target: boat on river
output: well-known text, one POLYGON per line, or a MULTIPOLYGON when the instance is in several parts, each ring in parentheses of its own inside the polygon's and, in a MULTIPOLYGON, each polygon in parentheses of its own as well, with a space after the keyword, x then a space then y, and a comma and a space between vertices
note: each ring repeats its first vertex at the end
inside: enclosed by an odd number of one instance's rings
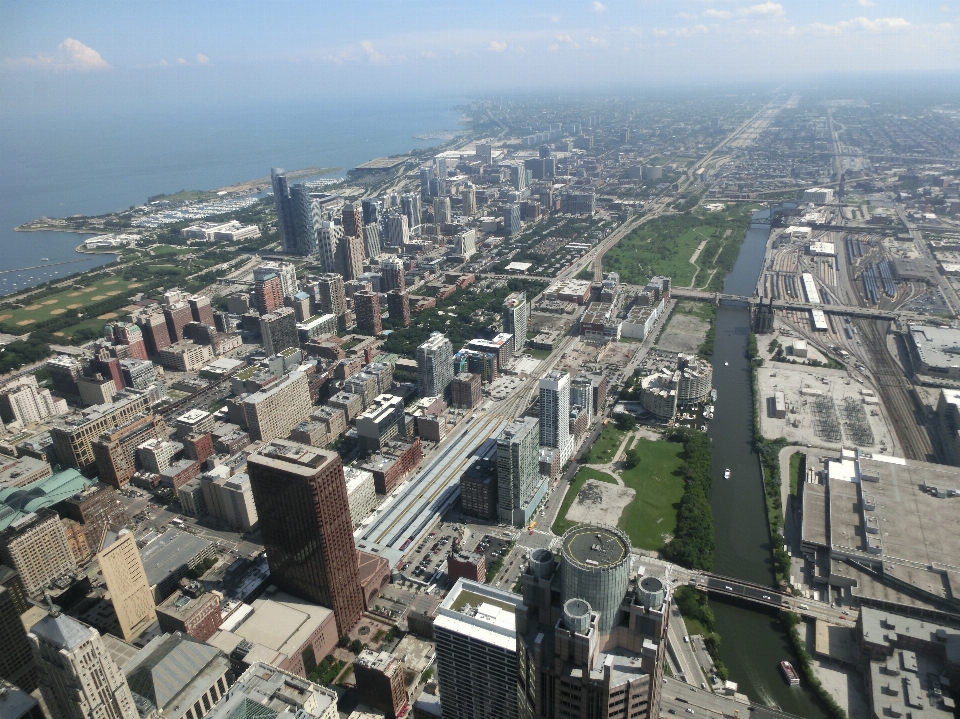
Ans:
POLYGON ((717 396, 717 390, 714 388, 715 389, 711 389, 710 394, 711 401, 716 404, 717 396))
POLYGON ((724 476, 723 474, 724 479, 729 479, 731 475, 731 470, 728 468, 724 470, 724 476))
POLYGON ((781 661, 780 666, 781 670, 790 686, 799 686, 800 683, 798 675, 792 665, 789 661, 781 661))

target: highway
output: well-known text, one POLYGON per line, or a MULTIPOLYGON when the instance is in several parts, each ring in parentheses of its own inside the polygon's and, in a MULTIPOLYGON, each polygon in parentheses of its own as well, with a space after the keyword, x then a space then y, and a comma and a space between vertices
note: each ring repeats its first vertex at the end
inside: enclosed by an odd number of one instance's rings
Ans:
POLYGON ((752 703, 746 704, 736 701, 731 697, 713 693, 709 690, 701 690, 665 676, 662 690, 660 716, 664 717, 672 715, 683 716, 693 715, 716 719, 801 719, 794 715, 752 703))

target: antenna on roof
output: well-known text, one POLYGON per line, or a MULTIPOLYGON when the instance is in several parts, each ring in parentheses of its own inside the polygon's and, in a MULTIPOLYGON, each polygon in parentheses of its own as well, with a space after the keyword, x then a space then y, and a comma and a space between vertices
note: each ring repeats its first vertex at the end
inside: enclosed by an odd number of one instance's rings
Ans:
POLYGON ((49 615, 53 617, 57 617, 60 615, 60 611, 54 603, 49 593, 45 592, 44 595, 44 599, 47 604, 47 608, 49 615))

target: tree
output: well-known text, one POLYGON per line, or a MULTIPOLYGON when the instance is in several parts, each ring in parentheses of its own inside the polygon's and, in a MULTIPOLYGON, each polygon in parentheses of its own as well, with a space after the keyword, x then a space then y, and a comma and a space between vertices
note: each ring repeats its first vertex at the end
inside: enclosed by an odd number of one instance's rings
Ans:
POLYGON ((632 448, 626 451, 624 460, 623 465, 625 469, 631 469, 636 467, 639 463, 639 458, 636 450, 632 448))
POLYGON ((615 423, 617 428, 623 431, 628 431, 636 428, 637 422, 633 414, 626 412, 622 412, 616 416, 615 423))

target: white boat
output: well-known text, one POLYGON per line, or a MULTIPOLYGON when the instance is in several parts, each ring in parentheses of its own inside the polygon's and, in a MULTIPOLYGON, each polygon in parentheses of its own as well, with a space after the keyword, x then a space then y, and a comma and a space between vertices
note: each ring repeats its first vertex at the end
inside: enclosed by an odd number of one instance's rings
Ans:
POLYGON ((728 366, 729 364, 728 362, 724 362, 724 366, 728 366))
POLYGON ((731 475, 731 472, 729 468, 726 468, 724 472, 724 479, 729 479, 731 475))
POLYGON ((714 387, 714 389, 711 389, 710 393, 711 401, 715 403, 717 399, 717 391, 714 387))

